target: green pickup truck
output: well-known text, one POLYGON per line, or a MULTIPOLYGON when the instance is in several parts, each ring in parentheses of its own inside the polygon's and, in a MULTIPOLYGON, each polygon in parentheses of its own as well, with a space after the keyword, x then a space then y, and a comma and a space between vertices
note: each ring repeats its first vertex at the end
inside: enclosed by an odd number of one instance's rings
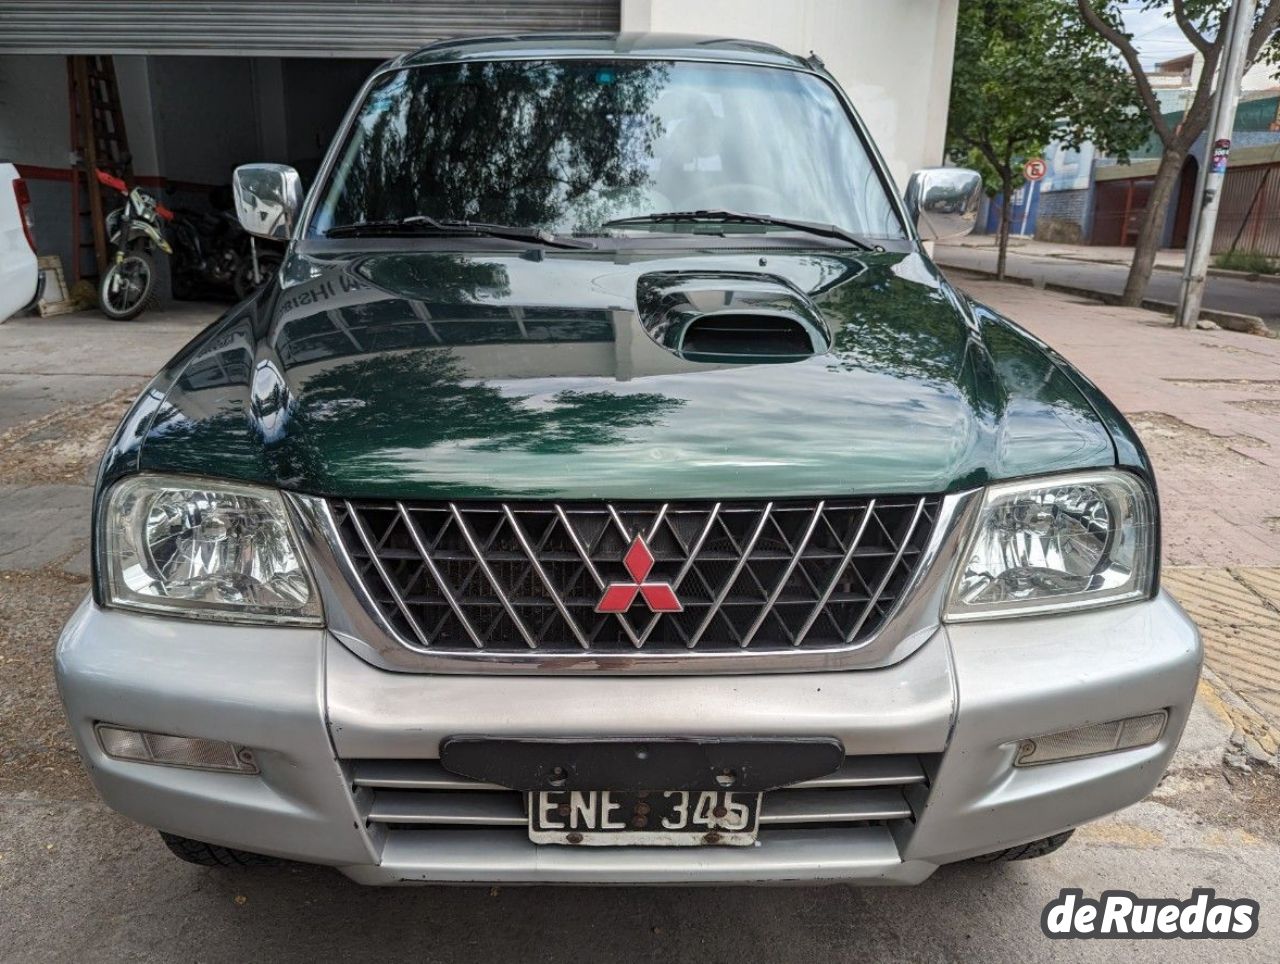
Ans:
POLYGON ((202 332, 153 380, 121 424, 100 469, 94 515, 95 586, 58 642, 57 678, 81 755, 102 798, 197 864, 234 865, 285 859, 332 865, 361 883, 919 883, 945 862, 1035 856, 1059 847, 1076 826, 1141 800, 1163 775, 1189 714, 1202 658, 1197 630, 1159 585, 1159 515, 1152 467, 1133 431, 1109 401, 1052 349, 947 282, 924 243, 970 229, 982 187, 976 173, 947 167, 919 171, 900 194, 853 106, 820 63, 753 42, 694 37, 569 35, 445 41, 379 67, 359 94, 306 197, 293 170, 252 164, 236 172, 237 213, 249 232, 289 243, 278 279, 202 332))

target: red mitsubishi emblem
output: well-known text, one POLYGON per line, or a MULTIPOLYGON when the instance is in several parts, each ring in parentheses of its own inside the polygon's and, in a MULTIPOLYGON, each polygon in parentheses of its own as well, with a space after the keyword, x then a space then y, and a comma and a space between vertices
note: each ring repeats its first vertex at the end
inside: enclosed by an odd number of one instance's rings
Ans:
POLYGON ((610 582, 596 608, 597 613, 625 613, 632 607, 637 595, 642 596, 649 609, 654 613, 681 612, 683 608, 669 582, 645 581, 653 567, 654 559, 642 536, 637 535, 624 556, 623 563, 634 582, 610 582))

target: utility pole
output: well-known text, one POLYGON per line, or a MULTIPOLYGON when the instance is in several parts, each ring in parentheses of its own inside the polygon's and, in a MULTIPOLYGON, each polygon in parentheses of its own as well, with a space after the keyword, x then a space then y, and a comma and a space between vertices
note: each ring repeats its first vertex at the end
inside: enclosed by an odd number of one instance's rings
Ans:
POLYGON ((1198 207, 1193 210, 1192 236, 1187 248, 1175 325, 1184 328, 1193 328, 1199 318, 1224 177, 1226 172, 1248 43, 1253 27, 1256 0, 1233 0, 1224 48, 1225 58, 1221 64, 1208 133, 1206 162, 1200 168, 1197 186, 1198 207))

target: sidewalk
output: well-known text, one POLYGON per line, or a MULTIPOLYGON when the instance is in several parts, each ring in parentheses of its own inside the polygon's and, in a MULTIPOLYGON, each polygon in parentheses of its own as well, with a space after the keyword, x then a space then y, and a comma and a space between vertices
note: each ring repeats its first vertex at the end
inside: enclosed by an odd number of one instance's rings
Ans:
POLYGON ((1163 316, 1140 310, 1108 306, 1018 285, 956 278, 960 286, 1048 342, 1097 383, 1130 420, 1145 443, 1156 468, 1162 506, 1164 582, 1198 622, 1205 639, 1209 666, 1271 724, 1270 730, 1248 715, 1236 719, 1242 745, 1247 737, 1257 740, 1259 753, 1274 757, 1276 726, 1280 726, 1280 341, 1227 331, 1185 331, 1172 328, 1163 316))

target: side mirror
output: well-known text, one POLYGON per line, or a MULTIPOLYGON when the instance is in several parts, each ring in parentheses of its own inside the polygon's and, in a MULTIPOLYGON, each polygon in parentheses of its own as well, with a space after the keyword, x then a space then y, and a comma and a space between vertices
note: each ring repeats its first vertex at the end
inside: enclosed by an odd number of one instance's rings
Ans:
POLYGON ((239 166, 234 170, 233 183, 236 213, 241 226, 249 233, 257 237, 283 241, 292 238, 297 228, 297 219, 303 203, 303 192, 299 175, 292 167, 277 164, 260 163, 239 166))
POLYGON ((973 231, 983 191, 983 178, 975 171, 963 168, 936 167, 919 170, 912 174, 908 183, 905 198, 909 213, 915 220, 918 232, 922 240, 946 240, 965 236, 973 231))

